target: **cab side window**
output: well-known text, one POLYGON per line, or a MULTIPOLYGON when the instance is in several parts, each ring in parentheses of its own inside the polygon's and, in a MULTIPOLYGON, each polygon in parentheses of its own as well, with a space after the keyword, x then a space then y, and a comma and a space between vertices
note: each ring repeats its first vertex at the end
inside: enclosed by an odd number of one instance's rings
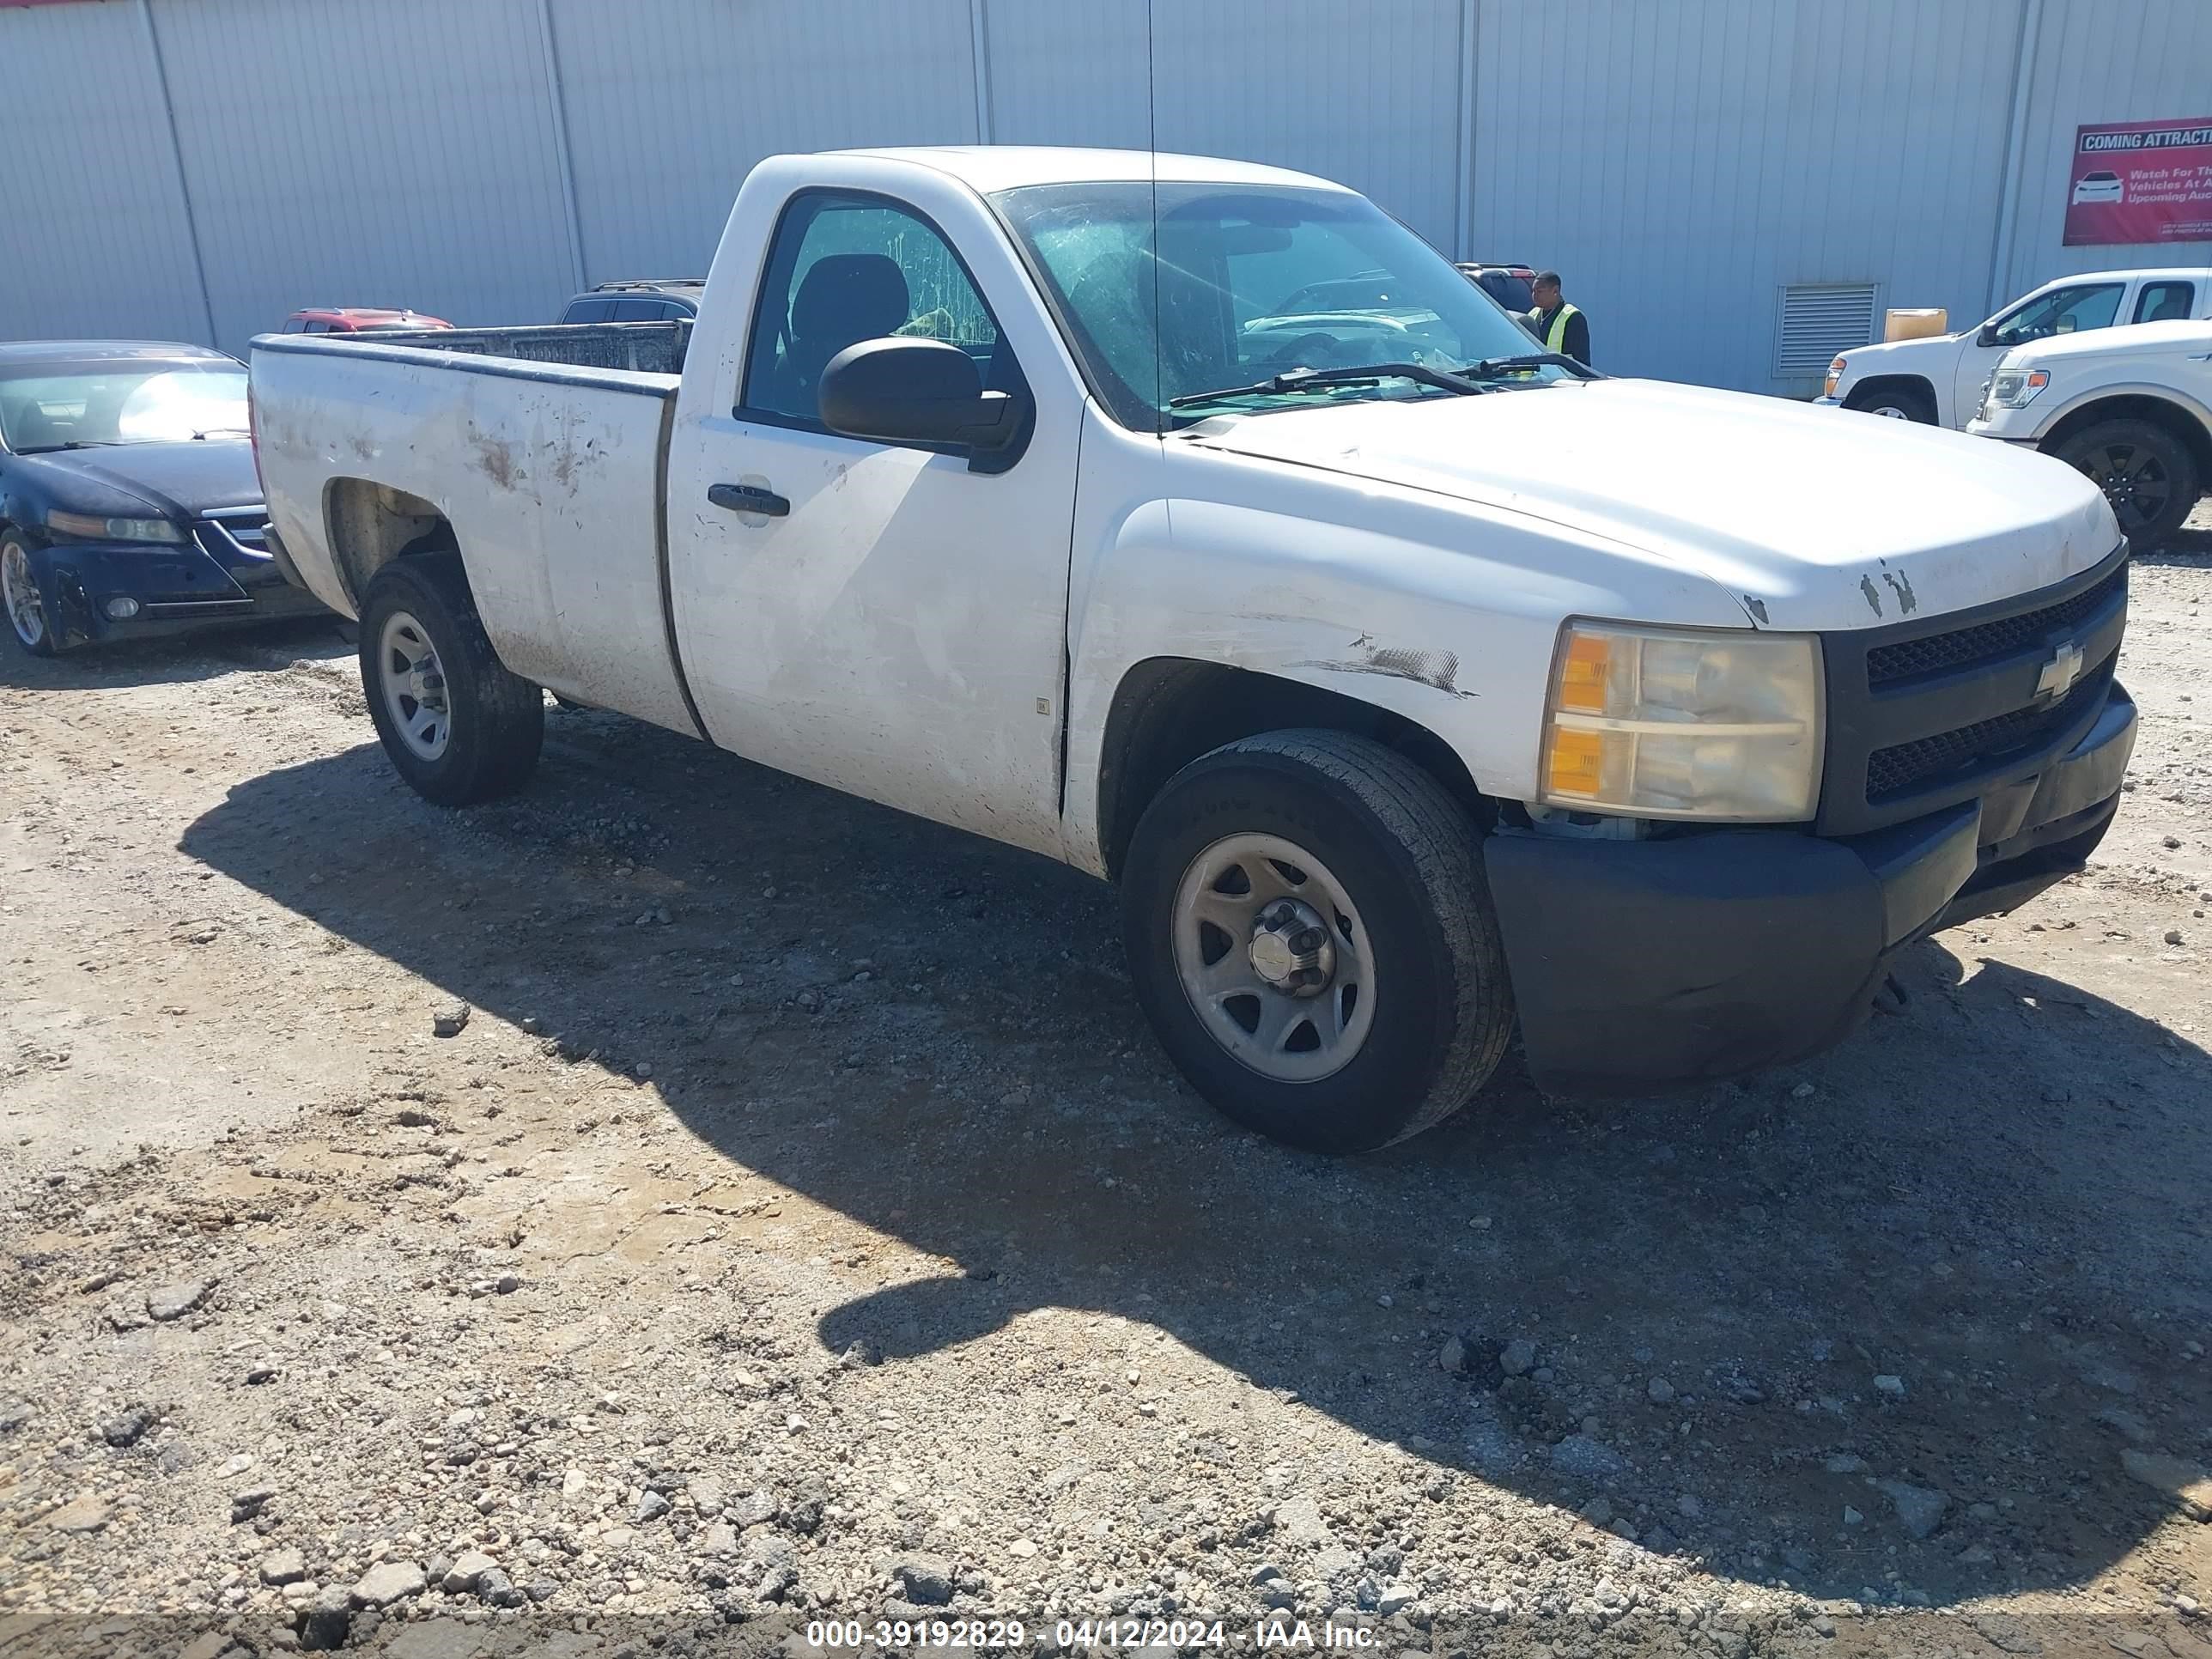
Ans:
POLYGON ((2114 323, 2124 291, 2123 283, 2076 285, 2056 289, 2027 303, 1997 324, 1996 343, 2008 347, 2069 333, 2106 328, 2114 323))
POLYGON ((2185 319, 2191 317, 2195 300, 2195 284, 2188 281, 2162 280, 2145 283, 2133 315, 2137 323, 2185 319))
POLYGON ((861 341, 896 335, 931 337, 957 345, 975 359, 987 386, 1006 386, 1014 372, 990 313, 957 258, 935 229, 914 212, 879 198, 813 191, 796 196, 784 210, 767 266, 751 336, 738 413, 821 430, 817 388, 821 372, 838 352, 861 341))

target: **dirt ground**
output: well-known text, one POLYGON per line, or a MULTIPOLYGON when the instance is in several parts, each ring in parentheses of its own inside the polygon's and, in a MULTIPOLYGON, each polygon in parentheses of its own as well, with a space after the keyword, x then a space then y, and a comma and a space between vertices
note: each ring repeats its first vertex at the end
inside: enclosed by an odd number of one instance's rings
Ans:
POLYGON ((524 797, 462 816, 428 807, 398 783, 372 741, 348 646, 324 626, 0 667, 0 1654, 252 1654, 337 1643, 410 1656, 803 1646, 809 1619, 1018 1619, 1032 1649, 1086 1620, 1222 1619, 1226 1645, 1250 1650, 1259 1615, 1359 1628, 1384 1651, 2212 1655, 2212 514, 2179 551, 2139 561, 2123 675, 2143 710, 2130 799, 2092 870, 2021 912, 1918 946, 1899 977, 1905 1000, 1832 1055, 1737 1085, 1613 1105, 1543 1101, 1513 1069, 1447 1128, 1375 1158, 1335 1162, 1281 1151, 1214 1118, 1170 1073, 1132 1006, 1108 891, 1055 866, 808 787, 608 714, 551 709, 545 764, 524 797))

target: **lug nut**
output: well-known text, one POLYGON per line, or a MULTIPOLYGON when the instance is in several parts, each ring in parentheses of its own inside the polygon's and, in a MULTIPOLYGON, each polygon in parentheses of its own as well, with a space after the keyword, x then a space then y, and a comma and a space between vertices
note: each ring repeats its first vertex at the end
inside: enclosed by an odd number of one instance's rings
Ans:
POLYGON ((1293 941, 1294 948, 1302 952, 1309 952, 1317 951, 1325 940, 1325 934, 1318 928, 1310 927, 1302 931, 1293 941))

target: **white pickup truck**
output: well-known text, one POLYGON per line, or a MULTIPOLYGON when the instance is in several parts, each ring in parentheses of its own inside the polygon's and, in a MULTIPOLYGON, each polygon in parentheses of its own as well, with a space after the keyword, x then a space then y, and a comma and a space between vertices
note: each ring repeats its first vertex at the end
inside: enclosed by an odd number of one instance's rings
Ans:
POLYGON ((1972 330, 1939 336, 1876 343, 1849 349, 1832 359, 1819 404, 1961 428, 1978 408, 1983 387, 2004 353, 2036 342, 2168 320, 2212 319, 2212 267, 2090 271, 2055 280, 2029 292, 1972 330))
POLYGON ((546 689, 1119 881, 1133 984, 1169 1054, 1203 1095, 1247 1125, 1318 1149, 1373 1148, 1434 1123, 1475 1096, 1519 1032, 1540 1085, 1615 1093, 1790 1061, 1844 1038, 1867 1012, 1896 953, 1936 928, 2014 904, 2081 866, 2111 821, 2135 734, 2134 708, 2112 674, 2126 612, 2126 550, 2104 498, 2077 473, 2002 447, 1735 394, 1603 377, 1548 356, 1438 254, 1358 194, 1310 177, 1243 163, 1136 153, 947 148, 771 158, 744 183, 694 322, 254 342, 252 401, 276 544, 302 584, 359 623, 364 688, 390 760, 430 800, 459 805, 520 787, 538 755, 546 689), (1316 309, 1297 296, 1381 270, 1359 304, 1316 309))
POLYGON ((1967 431, 2033 447, 2075 465, 2102 489, 2124 532, 2139 549, 2155 549, 2169 540, 2212 484, 2212 321, 2180 321, 2049 340, 2008 352, 1996 368, 1967 431))

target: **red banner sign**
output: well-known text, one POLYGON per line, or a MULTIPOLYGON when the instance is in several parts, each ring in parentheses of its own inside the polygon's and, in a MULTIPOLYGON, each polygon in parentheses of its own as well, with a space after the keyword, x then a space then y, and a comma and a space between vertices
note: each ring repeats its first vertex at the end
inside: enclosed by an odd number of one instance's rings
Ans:
POLYGON ((2064 222, 2063 244, 2069 246, 2189 241, 2212 238, 2212 118, 2203 119, 2078 127, 2064 222))

